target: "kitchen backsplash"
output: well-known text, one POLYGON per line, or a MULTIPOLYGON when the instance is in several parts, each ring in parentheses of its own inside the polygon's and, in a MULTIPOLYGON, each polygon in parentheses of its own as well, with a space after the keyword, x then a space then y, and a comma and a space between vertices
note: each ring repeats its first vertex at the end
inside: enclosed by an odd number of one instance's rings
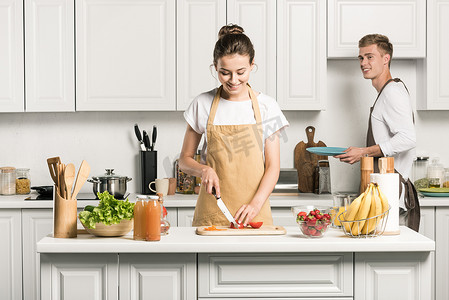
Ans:
MULTIPOLYGON (((46 158, 59 155, 64 162, 74 162, 77 168, 83 159, 87 160, 91 166, 91 176, 103 174, 106 168, 113 168, 117 174, 134 178, 128 184, 128 191, 135 191, 139 183, 138 176, 138 155, 139 147, 134 133, 133 124, 138 123, 141 130, 150 130, 154 124, 158 126, 158 137, 156 147, 158 154, 158 177, 173 177, 173 165, 180 152, 186 126, 182 112, 77 112, 73 113, 0 113, 0 135, 2 143, 0 149, 0 166, 13 166, 17 168, 30 167, 31 185, 48 185, 52 183, 46 162, 46 158)), ((375 99, 376 93, 369 80, 365 80, 361 77, 358 60, 328 60, 328 97, 325 111, 284 111, 290 125, 281 141, 281 168, 293 168, 293 149, 299 141, 306 140, 305 129, 310 124, 316 128, 315 141, 323 140, 328 146, 344 147, 349 146, 364 146, 369 110, 375 99)), ((417 153, 440 157, 440 161, 445 167, 449 167, 449 156, 447 152, 449 141, 442 133, 449 131, 448 115, 449 111, 417 111, 415 115, 418 145, 417 153)), ((359 182, 359 164, 352 165, 344 164, 333 158, 330 158, 332 191, 343 191, 357 190, 359 182)), ((392 59, 392 76, 401 78, 406 84, 412 96, 414 108, 416 100, 416 89, 420 86, 416 81, 416 60, 396 60, 392 59)), ((92 192, 92 185, 87 182, 83 187, 82 192, 92 192)))

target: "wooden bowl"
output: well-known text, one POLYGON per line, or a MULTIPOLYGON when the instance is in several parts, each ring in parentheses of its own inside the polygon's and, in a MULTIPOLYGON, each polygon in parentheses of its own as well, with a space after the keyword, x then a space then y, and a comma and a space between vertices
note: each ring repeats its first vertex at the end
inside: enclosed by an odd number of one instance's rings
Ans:
POLYGON ((133 229, 133 219, 129 220, 125 219, 126 220, 122 220, 119 224, 106 225, 102 223, 96 223, 96 227, 95 229, 87 228, 81 221, 81 223, 86 230, 88 232, 96 236, 105 237, 114 237, 126 235, 128 233, 133 229))

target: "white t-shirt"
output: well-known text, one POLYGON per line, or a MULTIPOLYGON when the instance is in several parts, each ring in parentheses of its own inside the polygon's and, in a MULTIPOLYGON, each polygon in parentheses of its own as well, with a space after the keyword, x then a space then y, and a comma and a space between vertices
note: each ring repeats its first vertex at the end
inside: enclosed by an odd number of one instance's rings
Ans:
MULTIPOLYGON (((231 101, 221 98, 220 99, 213 124, 216 125, 229 125, 256 124, 251 100, 241 101, 231 101)), ((262 120, 263 140, 269 137, 278 130, 281 130, 281 136, 284 134, 283 129, 289 126, 289 124, 281 110, 275 99, 265 94, 260 93, 257 97, 262 120)), ((184 113, 184 117, 188 124, 199 134, 205 134, 209 115, 211 107, 217 88, 201 94, 196 97, 184 113)), ((206 150, 207 144, 207 134, 205 140, 203 150, 206 150)), ((205 155, 206 151, 201 151, 205 155)))
MULTIPOLYGON (((413 112, 409 95, 402 82, 390 82, 384 89, 378 99, 375 106, 371 118, 373 135, 375 141, 380 147, 385 156, 393 156, 395 169, 407 180, 410 177, 413 161, 415 157, 416 138, 415 129, 413 121, 413 112)), ((400 201, 400 207, 404 207, 403 201, 404 197, 404 193, 402 193, 400 201)))

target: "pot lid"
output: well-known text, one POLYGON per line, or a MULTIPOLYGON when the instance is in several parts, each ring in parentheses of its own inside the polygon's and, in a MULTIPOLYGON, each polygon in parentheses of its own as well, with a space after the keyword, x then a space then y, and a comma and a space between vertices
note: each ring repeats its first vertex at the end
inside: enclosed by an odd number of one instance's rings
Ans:
POLYGON ((100 179, 98 180, 111 179, 116 179, 129 178, 126 176, 121 176, 114 173, 114 169, 105 169, 106 173, 102 175, 97 176, 93 176, 91 177, 95 180, 100 179))

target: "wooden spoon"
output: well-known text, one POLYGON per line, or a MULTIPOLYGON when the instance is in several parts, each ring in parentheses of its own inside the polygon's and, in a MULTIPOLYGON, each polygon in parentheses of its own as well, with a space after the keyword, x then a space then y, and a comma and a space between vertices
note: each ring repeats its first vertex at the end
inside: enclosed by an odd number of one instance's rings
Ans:
POLYGON ((59 186, 59 182, 57 173, 58 169, 58 164, 62 163, 61 162, 60 158, 58 157, 47 158, 47 162, 51 176, 54 182, 57 187, 59 186))
POLYGON ((72 200, 75 199, 81 188, 86 181, 89 175, 90 171, 90 166, 84 159, 81 164, 76 178, 72 196, 71 198, 72 200))
POLYGON ((70 163, 66 166, 64 173, 64 179, 66 187, 67 198, 65 199, 71 199, 71 198, 72 192, 71 194, 73 184, 75 179, 75 168, 74 164, 70 163))

